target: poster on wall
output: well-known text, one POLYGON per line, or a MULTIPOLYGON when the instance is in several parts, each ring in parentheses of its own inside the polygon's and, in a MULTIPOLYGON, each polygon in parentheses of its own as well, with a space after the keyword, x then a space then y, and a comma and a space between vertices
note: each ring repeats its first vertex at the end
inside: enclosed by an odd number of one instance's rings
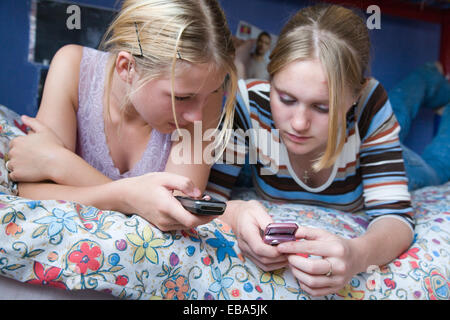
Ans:
MULTIPOLYGON (((240 21, 239 21, 235 36, 240 40, 245 40, 256 39, 261 32, 266 30, 264 30, 252 24, 242 20, 240 21)), ((276 42, 278 37, 275 34, 269 33, 272 39, 271 46, 273 48, 276 42)))
POLYGON ((269 61, 269 57, 279 37, 243 20, 239 21, 234 40, 236 49, 235 62, 237 73, 239 78, 248 79, 253 78, 269 80, 270 78, 267 68, 269 61), (268 33, 270 37, 262 37, 260 41, 256 41, 262 32, 268 33))

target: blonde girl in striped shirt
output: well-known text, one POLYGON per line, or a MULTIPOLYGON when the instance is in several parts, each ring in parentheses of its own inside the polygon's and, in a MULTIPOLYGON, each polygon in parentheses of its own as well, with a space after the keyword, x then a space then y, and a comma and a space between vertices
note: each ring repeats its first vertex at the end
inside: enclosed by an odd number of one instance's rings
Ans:
MULTIPOLYGON (((413 238, 413 215, 398 134, 400 129, 384 89, 375 79, 367 78, 366 73, 369 63, 370 42, 368 32, 362 19, 350 10, 339 6, 313 6, 301 10, 286 24, 272 53, 268 70, 271 76, 271 82, 249 80, 245 83, 241 82, 236 111, 235 128, 264 130, 269 132, 269 136, 280 144, 279 154, 268 153, 278 148, 268 148, 250 143, 245 144, 247 152, 257 151, 269 164, 261 160, 252 165, 253 181, 256 189, 264 198, 325 206, 355 213, 363 209, 372 219, 366 233, 359 238, 345 239, 327 231, 300 226, 295 236, 306 241, 287 242, 274 247, 263 243, 260 233, 273 220, 258 201, 228 201, 227 210, 222 219, 231 226, 237 236, 242 252, 265 271, 288 266, 299 282, 302 289, 315 297, 338 292, 356 274, 367 270, 369 266, 387 264, 409 247, 413 238), (299 253, 324 257, 321 259, 310 259, 298 255, 299 253)), ((227 198, 242 166, 224 162, 213 167, 208 188, 212 195, 227 198)), ((244 145, 245 139, 237 134, 234 140, 244 145)), ((236 154, 242 158, 246 154, 236 154)))

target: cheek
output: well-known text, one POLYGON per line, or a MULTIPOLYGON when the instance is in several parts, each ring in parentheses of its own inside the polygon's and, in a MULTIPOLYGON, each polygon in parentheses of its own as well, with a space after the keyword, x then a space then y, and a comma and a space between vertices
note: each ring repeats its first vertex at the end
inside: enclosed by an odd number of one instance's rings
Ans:
POLYGON ((315 126, 318 131, 319 129, 321 134, 324 138, 328 138, 329 125, 328 116, 329 115, 320 115, 316 120, 316 126, 315 126))
POLYGON ((286 112, 285 108, 284 108, 277 103, 273 103, 272 105, 271 103, 271 109, 272 117, 277 127, 279 127, 280 124, 281 126, 284 122, 289 120, 289 116, 288 112, 286 112))

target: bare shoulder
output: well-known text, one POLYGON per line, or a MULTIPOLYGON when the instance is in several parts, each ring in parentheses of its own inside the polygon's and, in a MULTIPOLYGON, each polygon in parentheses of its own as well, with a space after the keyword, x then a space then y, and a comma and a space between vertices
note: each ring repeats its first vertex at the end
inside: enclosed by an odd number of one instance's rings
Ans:
POLYGON ((83 53, 83 47, 76 45, 66 45, 58 50, 52 59, 45 82, 42 98, 36 117, 40 121, 55 132, 69 149, 74 150, 76 138, 76 114, 78 107, 78 94, 79 74, 80 64, 83 53))
POLYGON ((73 83, 74 77, 78 78, 80 64, 83 53, 83 47, 78 45, 74 45, 70 44, 62 47, 56 52, 51 62, 50 71, 56 71, 62 73, 57 75, 65 77, 70 77, 73 83))
POLYGON ((67 59, 73 62, 81 61, 81 59, 83 51, 83 47, 79 45, 73 44, 69 44, 60 48, 55 54, 52 60, 52 62, 56 60, 62 59, 66 60, 67 59))
MULTIPOLYGON (((78 88, 80 64, 83 53, 83 47, 78 45, 65 45, 57 51, 51 61, 51 62, 44 89, 44 97, 47 96, 53 101, 54 101, 53 97, 60 97, 64 94, 66 102, 68 99, 71 105, 76 109, 78 104, 78 88)), ((62 101, 58 99, 60 103, 62 101)))

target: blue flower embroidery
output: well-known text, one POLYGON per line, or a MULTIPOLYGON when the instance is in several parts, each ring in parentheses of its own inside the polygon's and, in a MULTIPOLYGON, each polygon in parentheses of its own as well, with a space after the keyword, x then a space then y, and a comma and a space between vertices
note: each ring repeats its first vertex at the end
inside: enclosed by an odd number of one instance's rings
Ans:
POLYGON ((215 248, 217 248, 217 253, 216 251, 217 258, 219 263, 224 260, 227 254, 231 257, 237 257, 237 256, 233 248, 234 242, 229 241, 225 239, 221 233, 217 230, 214 233, 216 237, 215 239, 208 239, 207 238, 206 243, 215 248))
POLYGON ((218 298, 220 295, 220 293, 222 293, 225 299, 229 299, 229 296, 226 290, 228 288, 232 285, 234 281, 233 278, 229 277, 222 277, 221 270, 217 267, 215 267, 212 271, 212 273, 213 277, 216 281, 209 286, 209 290, 215 293, 218 293, 218 298))
POLYGON ((30 201, 26 202, 26 204, 30 209, 34 209, 40 206, 41 206, 41 201, 37 200, 39 201, 30 201))
POLYGON ((73 233, 77 233, 77 226, 73 219, 74 217, 78 216, 76 212, 73 211, 67 212, 57 208, 55 208, 52 212, 53 215, 44 217, 35 221, 36 223, 43 224, 48 224, 48 234, 51 238, 62 231, 64 227, 68 230, 73 233))

